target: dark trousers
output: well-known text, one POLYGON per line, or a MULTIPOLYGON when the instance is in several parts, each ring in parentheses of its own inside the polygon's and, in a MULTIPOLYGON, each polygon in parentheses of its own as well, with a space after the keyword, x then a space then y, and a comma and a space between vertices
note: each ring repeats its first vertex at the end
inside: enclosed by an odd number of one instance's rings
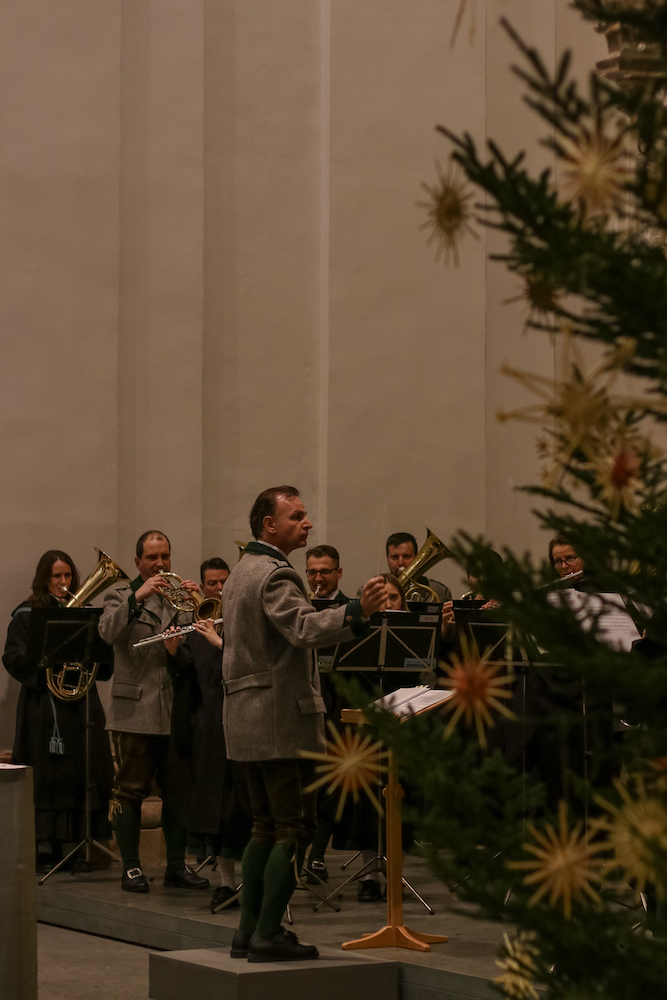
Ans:
POLYGON ((141 816, 141 802, 151 793, 152 781, 155 776, 162 798, 162 826, 167 852, 167 862, 169 867, 178 867, 184 863, 185 851, 185 832, 176 819, 178 811, 173 801, 175 792, 170 773, 170 736, 114 732, 113 737, 118 769, 114 779, 113 793, 110 808, 110 815, 125 868, 140 866, 139 847, 141 816))
POLYGON ((312 839, 317 826, 317 791, 306 792, 306 788, 316 780, 315 763, 309 760, 295 759, 256 761, 244 764, 253 819, 251 838, 266 844, 274 843, 306 846, 312 839))
POLYGON ((240 930, 249 935, 255 934, 266 940, 277 940, 282 936, 281 919, 296 885, 296 877, 302 866, 307 845, 312 840, 316 827, 317 792, 305 790, 317 778, 313 761, 297 759, 252 762, 244 765, 253 817, 252 835, 243 855, 240 930))

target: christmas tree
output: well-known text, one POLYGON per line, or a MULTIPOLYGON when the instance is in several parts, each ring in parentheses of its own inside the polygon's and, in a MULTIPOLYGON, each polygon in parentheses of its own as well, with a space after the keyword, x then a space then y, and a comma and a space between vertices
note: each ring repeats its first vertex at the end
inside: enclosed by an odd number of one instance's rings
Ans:
POLYGON ((667 6, 663 0, 576 0, 582 15, 604 27, 619 51, 606 77, 592 72, 584 92, 572 77, 567 53, 552 72, 509 24, 504 25, 518 47, 516 72, 525 85, 525 101, 544 124, 544 141, 556 166, 532 177, 522 155, 509 159, 494 141, 481 151, 471 137, 440 127, 452 160, 427 189, 427 225, 446 256, 453 256, 467 229, 483 223, 507 234, 503 263, 522 281, 531 336, 555 336, 563 362, 558 380, 514 368, 507 373, 534 394, 534 404, 500 417, 534 421, 545 477, 527 490, 540 498, 541 525, 583 560, 580 604, 565 599, 549 562, 505 550, 499 561, 489 540, 459 534, 450 545, 508 629, 502 657, 465 640, 443 666, 442 683, 453 691, 442 717, 416 717, 403 723, 384 713, 373 716, 374 731, 396 752, 406 784, 421 790, 428 806, 413 815, 431 867, 464 900, 508 923, 498 984, 507 996, 619 1000, 667 997, 667 560, 667 479, 664 456, 656 442, 667 415, 667 6), (637 647, 615 645, 606 634, 611 599, 589 595, 620 595, 643 639, 637 647), (595 346, 595 363, 584 360, 595 346))

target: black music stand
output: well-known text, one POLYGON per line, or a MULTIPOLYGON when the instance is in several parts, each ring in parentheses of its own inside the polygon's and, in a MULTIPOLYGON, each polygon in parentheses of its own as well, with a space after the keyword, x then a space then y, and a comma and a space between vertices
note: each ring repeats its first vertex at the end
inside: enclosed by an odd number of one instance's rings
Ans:
MULTIPOLYGON (((79 663, 83 669, 92 669, 95 663, 113 664, 113 652, 111 647, 100 638, 98 624, 102 609, 90 607, 80 608, 32 608, 31 613, 26 655, 44 669, 50 666, 54 668, 67 663, 79 663)), ((90 724, 89 692, 87 688, 85 695, 85 744, 84 757, 85 779, 85 801, 84 805, 85 827, 84 839, 77 845, 52 869, 39 880, 40 886, 44 882, 84 848, 86 864, 90 864, 90 847, 92 843, 115 860, 121 861, 113 852, 92 837, 91 826, 91 792, 92 788, 90 770, 90 724)))
MULTIPOLYGON (((391 673, 413 673, 435 670, 437 649, 440 634, 442 605, 413 605, 410 611, 383 611, 373 614, 369 620, 370 632, 362 637, 337 644, 333 649, 331 669, 340 672, 360 672, 379 675, 380 688, 384 696, 383 678, 391 673)), ((348 884, 373 871, 386 868, 386 855, 383 849, 381 820, 378 816, 378 851, 374 858, 356 871, 321 901, 326 902, 348 884)), ((434 910, 404 876, 401 882, 433 916, 434 910)), ((312 909, 317 911, 321 903, 312 909)))

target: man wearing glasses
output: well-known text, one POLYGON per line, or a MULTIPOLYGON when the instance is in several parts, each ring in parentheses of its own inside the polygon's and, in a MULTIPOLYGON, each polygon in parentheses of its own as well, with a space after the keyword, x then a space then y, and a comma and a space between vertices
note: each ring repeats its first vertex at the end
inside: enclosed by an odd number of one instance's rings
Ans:
POLYGON ((306 555, 306 574, 311 592, 313 597, 319 600, 327 600, 346 605, 350 599, 343 594, 339 586, 339 582, 342 576, 339 553, 333 546, 324 544, 309 549, 306 555))
POLYGON ((577 554, 575 550, 567 540, 561 537, 556 537, 551 540, 549 544, 549 559, 560 578, 585 570, 583 561, 577 554))

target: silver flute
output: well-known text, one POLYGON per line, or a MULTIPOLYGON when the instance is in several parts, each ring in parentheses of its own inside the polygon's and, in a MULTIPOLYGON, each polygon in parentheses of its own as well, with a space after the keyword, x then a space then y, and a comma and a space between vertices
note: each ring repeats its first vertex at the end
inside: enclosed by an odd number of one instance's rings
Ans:
MULTIPOLYGON (((133 648, 135 648, 181 636, 191 632, 196 631, 195 625, 191 624, 174 630, 175 631, 165 631, 161 633, 141 640, 133 644, 133 648)), ((213 624, 216 625, 223 623, 223 617, 213 620, 213 624)))

